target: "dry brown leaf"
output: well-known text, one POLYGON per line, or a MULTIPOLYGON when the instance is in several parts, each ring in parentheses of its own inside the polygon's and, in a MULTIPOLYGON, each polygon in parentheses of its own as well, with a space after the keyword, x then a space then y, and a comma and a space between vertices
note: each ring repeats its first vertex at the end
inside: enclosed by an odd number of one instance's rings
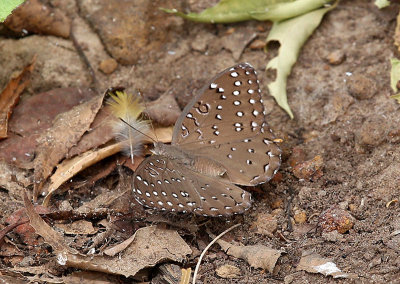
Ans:
POLYGON ((178 262, 182 262, 188 254, 192 253, 191 249, 176 231, 159 228, 155 226, 143 228, 137 232, 135 241, 123 252, 117 257, 111 258, 107 256, 92 255, 88 256, 80 254, 74 249, 66 245, 64 239, 45 222, 35 211, 25 192, 24 196, 24 200, 28 215, 31 221, 31 225, 35 228, 36 232, 52 247, 57 257, 58 263, 63 266, 72 267, 84 270, 95 271, 113 274, 124 275, 125 277, 134 276, 136 273, 144 268, 151 267, 165 260, 170 260, 178 262))
POLYGON ((27 32, 58 36, 65 38, 69 38, 71 21, 62 11, 43 4, 38 0, 28 0, 16 9, 13 12, 6 20, 4 24, 10 29, 15 32, 23 34, 27 32))
MULTIPOLYGON (((12 213, 12 214, 5 219, 6 223, 11 225, 18 224, 13 231, 25 245, 37 246, 39 242, 38 241, 37 234, 35 234, 35 229, 30 226, 28 217, 24 208, 20 208, 12 213)), ((41 214, 45 214, 49 213, 49 209, 42 206, 38 205, 34 207, 35 212, 41 214)))
POLYGON ((61 185, 68 180, 84 169, 120 151, 123 143, 115 143, 106 147, 95 150, 91 150, 81 155, 75 157, 71 159, 65 160, 57 166, 56 172, 51 176, 49 185, 48 186, 48 192, 43 202, 43 206, 48 206, 50 200, 52 196, 61 185))
POLYGON ((76 250, 66 245, 62 236, 52 229, 40 216, 35 210, 33 205, 28 198, 26 191, 24 191, 23 200, 24 198, 24 203, 26 210, 26 212, 30 220, 30 224, 35 230, 38 235, 42 236, 46 243, 52 246, 53 250, 57 252, 57 253, 74 254, 78 253, 76 250))
POLYGON ((169 126, 174 125, 181 113, 181 111, 176 101, 174 96, 170 93, 166 93, 156 100, 152 102, 146 104, 146 113, 152 121, 160 125, 165 126, 169 126))
POLYGON ((30 79, 36 60, 36 56, 34 56, 31 63, 25 67, 21 73, 16 77, 12 78, 0 95, 0 140, 7 137, 8 124, 8 120, 12 112, 14 107, 17 103, 20 95, 28 84, 30 83, 30 79))
POLYGON ((126 157, 127 159, 121 164, 124 166, 129 168, 133 171, 135 171, 140 164, 145 158, 146 157, 142 156, 136 157, 135 155, 134 160, 132 164, 132 159, 126 157))
POLYGON ((120 243, 103 251, 105 255, 112 256, 114 256, 124 250, 133 242, 135 238, 137 233, 141 230, 145 229, 148 227, 144 227, 139 229, 131 236, 131 237, 120 243))
POLYGON ((114 134, 112 128, 112 121, 117 119, 112 115, 107 107, 103 107, 97 114, 95 118, 88 131, 82 136, 77 145, 73 146, 69 151, 67 157, 68 158, 84 153, 88 150, 96 148, 105 144, 114 138, 114 134))
POLYGON ((303 252, 302 256, 298 265, 296 269, 298 271, 303 270, 312 273, 320 273, 326 276, 331 276, 334 278, 352 278, 356 275, 344 273, 336 266, 336 264, 327 259, 323 258, 317 254, 310 251, 305 251, 307 252, 303 252))
POLYGON ((52 123, 56 116, 71 109, 75 106, 94 97, 94 92, 88 89, 74 88, 59 88, 22 99, 17 105, 9 121, 9 138, 0 141, 0 157, 10 163, 16 164, 20 167, 29 169, 33 167, 32 161, 35 151, 38 146, 37 138, 47 129, 51 127, 52 123))
POLYGON ((69 111, 61 114, 56 118, 52 127, 38 139, 40 143, 37 151, 38 153, 34 161, 34 175, 35 181, 33 198, 35 201, 42 188, 45 181, 51 173, 53 169, 61 159, 65 157, 71 147, 75 145, 80 139, 83 134, 88 130, 103 102, 104 95, 99 95, 84 103, 75 107, 69 111))
POLYGON ((272 273, 277 261, 281 255, 280 251, 261 245, 241 246, 231 244, 221 239, 217 241, 217 242, 226 253, 237 258, 240 258, 248 262, 252 267, 264 269, 272 273))

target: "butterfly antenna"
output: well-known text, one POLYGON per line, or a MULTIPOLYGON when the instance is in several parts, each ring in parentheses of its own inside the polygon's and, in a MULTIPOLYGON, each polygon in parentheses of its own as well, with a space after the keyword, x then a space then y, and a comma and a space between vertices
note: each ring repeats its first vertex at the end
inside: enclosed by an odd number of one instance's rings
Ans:
POLYGON ((128 122, 121 118, 119 118, 121 121, 134 130, 138 132, 148 138, 154 142, 152 143, 157 143, 157 141, 155 140, 150 136, 139 130, 128 123, 128 122))
MULTIPOLYGON (((148 111, 148 107, 143 95, 141 91, 139 90, 138 92, 142 99, 142 101, 145 107, 146 112, 147 112, 147 116, 149 116, 148 112, 147 111, 148 111)), ((153 132, 156 139, 156 141, 160 141, 159 140, 155 131, 152 121, 150 119, 150 126, 152 130, 152 132, 153 132)), ((155 140, 153 139, 152 139, 153 141, 155 140)))

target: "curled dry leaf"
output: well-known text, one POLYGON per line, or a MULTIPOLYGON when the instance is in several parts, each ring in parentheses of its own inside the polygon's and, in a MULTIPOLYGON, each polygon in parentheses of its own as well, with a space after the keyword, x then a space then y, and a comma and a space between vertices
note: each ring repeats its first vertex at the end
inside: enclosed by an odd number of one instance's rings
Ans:
POLYGON ((106 147, 95 150, 91 150, 81 155, 75 157, 71 159, 65 160, 57 166, 56 172, 51 176, 49 185, 48 186, 48 193, 45 198, 43 202, 43 206, 48 206, 50 200, 53 195, 60 186, 65 182, 70 179, 78 173, 84 169, 96 163, 101 160, 114 154, 121 150, 121 143, 115 143, 106 147))
POLYGON ((32 73, 36 59, 36 55, 30 64, 26 66, 20 74, 16 77, 10 80, 10 81, 0 95, 0 140, 7 137, 8 124, 8 120, 12 112, 14 107, 17 103, 20 95, 28 84, 30 83, 30 77, 32 73))
POLYGON ((104 95, 100 95, 95 97, 88 101, 71 109, 70 111, 60 114, 55 120, 53 126, 44 133, 43 133, 39 139, 40 144, 37 150, 37 156, 34 161, 34 176, 35 180, 34 191, 34 201, 42 189, 45 180, 46 180, 58 162, 66 156, 70 148, 76 144, 84 133, 88 130, 103 102, 104 95))
POLYGON ((152 102, 146 104, 146 113, 152 121, 160 125, 165 126, 173 126, 180 115, 181 111, 176 101, 174 96, 170 93, 166 93, 156 100, 152 102))
POLYGON ((280 251, 261 245, 241 246, 237 245, 233 245, 221 239, 217 241, 217 242, 226 253, 237 258, 240 258, 248 262, 252 267, 264 269, 272 273, 277 261, 281 255, 280 251))
POLYGON ((8 28, 18 33, 24 33, 24 31, 41 34, 59 36, 65 38, 69 37, 71 21, 63 12, 43 4, 38 0, 29 0, 13 11, 13 13, 6 19, 5 24, 8 28))
MULTIPOLYGON (((274 41, 278 41, 280 44, 278 56, 271 59, 267 65, 267 69, 275 69, 277 73, 276 80, 268 84, 268 88, 270 93, 275 99, 280 107, 284 109, 293 120, 294 116, 288 104, 286 87, 287 85, 287 79, 291 71, 292 67, 296 61, 301 48, 314 31, 319 25, 324 15, 332 9, 336 7, 338 1, 335 1, 333 5, 314 10, 308 13, 282 21, 275 22, 267 38, 267 43, 274 41), (294 30, 299 31, 295 33, 290 32, 294 30)), ((293 1, 286 4, 298 4, 308 2, 306 1, 293 1)), ((312 1, 315 3, 318 1, 312 1)))
POLYGON ((43 237, 46 243, 50 245, 57 256, 57 262, 63 266, 72 267, 84 270, 95 271, 113 274, 124 275, 125 277, 134 276, 136 273, 144 268, 151 267, 163 261, 168 260, 179 262, 183 261, 186 256, 192 252, 190 248, 176 231, 171 230, 161 229, 155 226, 144 228, 137 232, 135 242, 130 245, 117 257, 111 258, 108 256, 93 255, 87 256, 79 253, 74 249, 66 245, 65 239, 52 228, 35 212, 32 204, 25 193, 24 197, 24 201, 31 224, 35 229, 37 234, 43 237))
POLYGON ((323 258, 317 254, 311 252, 303 252, 302 256, 298 265, 296 269, 298 271, 303 270, 312 273, 320 273, 326 276, 331 276, 334 278, 354 278, 355 275, 351 274, 343 273, 336 265, 336 264, 327 259, 323 258))

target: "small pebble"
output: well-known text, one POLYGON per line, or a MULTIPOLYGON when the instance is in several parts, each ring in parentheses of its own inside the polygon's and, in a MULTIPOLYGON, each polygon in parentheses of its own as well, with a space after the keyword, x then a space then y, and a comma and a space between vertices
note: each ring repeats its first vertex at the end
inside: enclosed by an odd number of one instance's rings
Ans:
POLYGON ((305 211, 301 210, 296 210, 293 217, 296 223, 299 224, 304 224, 307 220, 307 215, 305 211))
POLYGON ((323 176, 322 168, 324 163, 322 156, 318 155, 313 158, 313 159, 297 164, 293 169, 293 173, 297 178, 307 180, 317 180, 321 177, 323 176))
POLYGON ((219 277, 224 278, 229 278, 227 279, 233 278, 237 278, 241 276, 241 272, 240 269, 232 265, 227 265, 229 264, 218 267, 216 270, 216 273, 219 277))
POLYGON ((249 45, 250 49, 255 50, 262 49, 264 48, 266 44, 265 41, 258 39, 255 40, 249 45))
POLYGON ((257 229, 257 233, 260 234, 269 236, 273 236, 277 229, 278 225, 277 219, 273 215, 269 214, 262 213, 258 215, 257 220, 253 223, 252 227, 254 227, 257 229))
POLYGON ((347 81, 347 89, 349 94, 357 99, 361 100, 368 99, 372 98, 377 92, 377 86, 375 81, 363 75, 359 74, 352 74, 354 75, 348 77, 346 83, 347 81))
POLYGON ((114 72, 118 66, 118 64, 116 60, 112 58, 102 60, 99 66, 100 71, 101 71, 105 74, 110 74, 114 72))
POLYGON ((351 214, 344 210, 336 206, 332 206, 332 207, 323 212, 319 217, 318 226, 324 233, 331 232, 335 230, 342 234, 343 234, 350 230, 354 225, 355 219, 351 214))
POLYGON ((64 202, 63 200, 59 206, 59 210, 62 211, 72 211, 73 209, 73 208, 69 202, 68 200, 64 200, 64 202))
POLYGON ((338 50, 331 52, 326 58, 329 63, 329 64, 334 65, 338 65, 342 63, 345 59, 346 56, 345 55, 342 50, 338 50))
POLYGON ((364 122, 361 127, 356 134, 356 139, 357 143, 361 146, 378 146, 387 139, 388 132, 388 122, 382 116, 370 115, 364 122))

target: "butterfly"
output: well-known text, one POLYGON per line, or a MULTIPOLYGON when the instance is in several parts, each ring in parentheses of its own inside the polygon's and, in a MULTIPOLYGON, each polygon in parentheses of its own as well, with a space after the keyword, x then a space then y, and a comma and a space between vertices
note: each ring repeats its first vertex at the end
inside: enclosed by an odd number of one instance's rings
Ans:
POLYGON ((251 207, 251 194, 236 185, 253 186, 267 182, 275 175, 281 164, 281 151, 270 128, 267 123, 259 83, 255 69, 249 63, 241 63, 225 70, 218 74, 196 94, 183 110, 174 127, 171 145, 155 142, 153 155, 143 160, 134 173, 133 182, 133 195, 138 202, 146 207, 173 212, 191 212, 206 216, 225 216, 242 213, 251 207))

